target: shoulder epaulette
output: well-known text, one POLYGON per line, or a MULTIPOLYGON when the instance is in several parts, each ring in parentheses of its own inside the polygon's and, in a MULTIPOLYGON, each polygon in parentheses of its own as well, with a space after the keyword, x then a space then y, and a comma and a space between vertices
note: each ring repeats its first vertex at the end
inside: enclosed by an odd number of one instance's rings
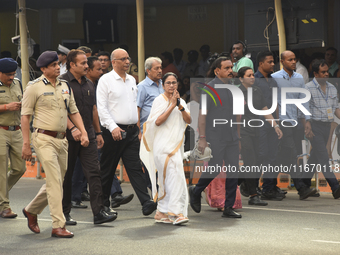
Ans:
POLYGON ((32 81, 28 82, 27 86, 28 85, 31 85, 36 83, 40 81, 41 81, 41 77, 38 78, 32 81))
POLYGON ((19 79, 15 77, 14 80, 18 81, 20 86, 21 92, 23 93, 22 83, 21 83, 20 79, 19 79))

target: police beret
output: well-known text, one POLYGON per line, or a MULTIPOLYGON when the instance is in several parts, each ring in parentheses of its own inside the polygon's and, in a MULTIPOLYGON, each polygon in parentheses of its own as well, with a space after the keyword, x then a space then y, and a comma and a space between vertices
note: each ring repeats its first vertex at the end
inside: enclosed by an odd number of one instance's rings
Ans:
POLYGON ((16 71, 18 64, 14 59, 10 58, 3 58, 1 59, 0 60, 0 72, 5 73, 10 73, 16 71))
POLYGON ((53 51, 44 51, 39 57, 36 62, 37 68, 46 67, 51 63, 55 61, 58 61, 58 57, 57 52, 53 51))

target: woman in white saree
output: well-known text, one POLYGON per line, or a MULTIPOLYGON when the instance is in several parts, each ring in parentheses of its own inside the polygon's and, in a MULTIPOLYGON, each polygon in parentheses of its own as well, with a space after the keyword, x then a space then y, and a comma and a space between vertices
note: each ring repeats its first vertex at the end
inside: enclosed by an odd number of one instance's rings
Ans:
POLYGON ((188 206, 188 197, 186 181, 183 166, 183 148, 184 134, 187 124, 191 123, 191 118, 185 102, 180 96, 177 90, 177 76, 173 73, 167 73, 163 76, 163 80, 164 93, 155 98, 148 119, 143 126, 143 135, 140 150, 140 157, 148 170, 152 184, 152 188, 153 198, 155 202, 158 200, 157 212, 155 216, 156 222, 167 223, 171 223, 175 225, 186 223, 190 220, 187 218, 188 206), (158 174, 158 181, 156 177, 156 171, 158 174), (157 183, 158 185, 158 193, 157 190, 157 183))

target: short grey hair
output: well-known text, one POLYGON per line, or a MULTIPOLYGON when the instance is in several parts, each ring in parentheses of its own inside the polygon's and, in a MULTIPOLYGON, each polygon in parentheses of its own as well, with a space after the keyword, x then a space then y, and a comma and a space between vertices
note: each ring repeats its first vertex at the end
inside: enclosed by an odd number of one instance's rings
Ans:
POLYGON ((147 69, 150 70, 151 70, 153 63, 156 61, 161 64, 162 64, 162 60, 158 57, 150 57, 146 59, 145 62, 145 73, 147 69))

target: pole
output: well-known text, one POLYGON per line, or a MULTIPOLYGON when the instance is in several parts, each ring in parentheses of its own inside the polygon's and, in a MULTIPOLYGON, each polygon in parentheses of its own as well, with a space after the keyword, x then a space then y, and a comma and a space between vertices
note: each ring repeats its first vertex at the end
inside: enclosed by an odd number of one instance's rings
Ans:
MULTIPOLYGON (((284 22, 282 10, 282 5, 281 0, 275 0, 275 10, 277 25, 279 40, 279 54, 281 55, 282 52, 286 50, 286 38, 284 22)), ((282 64, 280 64, 281 69, 282 68, 282 64)))
POLYGON ((29 58, 28 53, 27 34, 27 30, 26 13, 25 0, 18 0, 19 10, 19 27, 20 39, 21 59, 21 65, 22 79, 22 83, 24 90, 29 80, 29 58))
POLYGON ((144 37, 144 0, 136 0, 137 21, 138 43, 138 77, 139 81, 142 81, 145 77, 144 64, 145 56, 144 37))

